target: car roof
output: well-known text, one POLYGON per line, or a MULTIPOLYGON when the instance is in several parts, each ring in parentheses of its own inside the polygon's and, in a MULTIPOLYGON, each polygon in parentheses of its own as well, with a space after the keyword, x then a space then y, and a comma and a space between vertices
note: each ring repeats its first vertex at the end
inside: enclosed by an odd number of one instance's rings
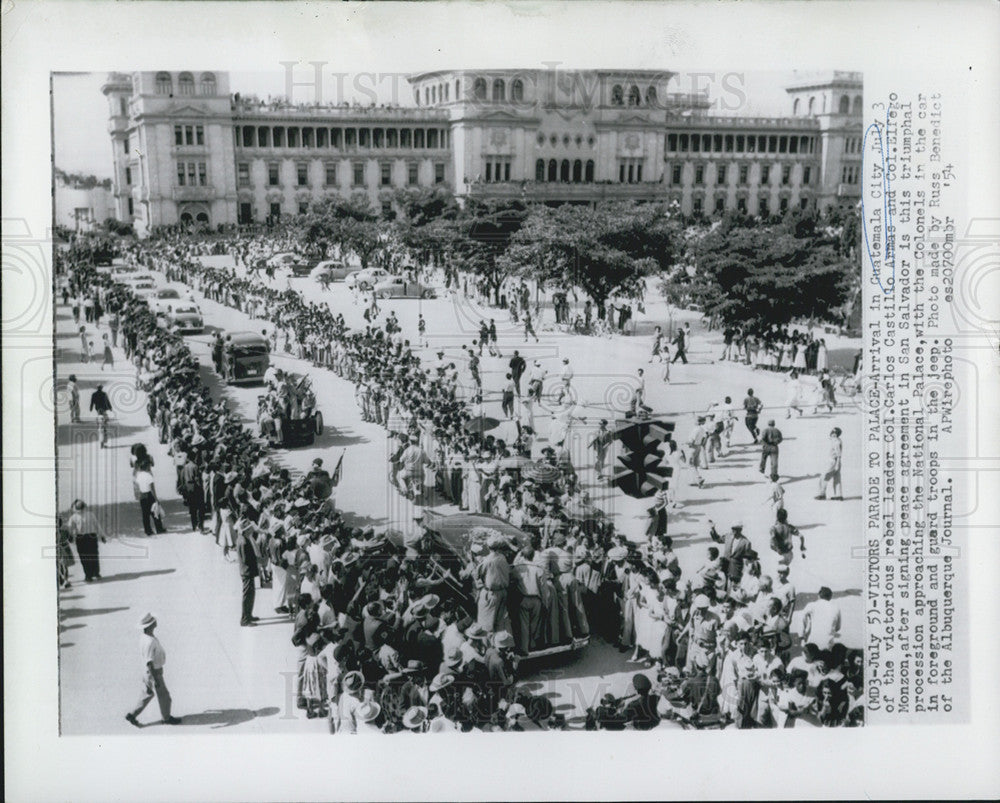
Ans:
POLYGON ((259 333, 247 331, 229 333, 234 344, 244 344, 248 345, 261 344, 267 344, 267 340, 259 333))
POLYGON ((177 294, 176 297, 180 298, 180 290, 175 287, 167 287, 158 289, 158 296, 166 298, 173 297, 164 295, 166 293, 173 293, 177 294))

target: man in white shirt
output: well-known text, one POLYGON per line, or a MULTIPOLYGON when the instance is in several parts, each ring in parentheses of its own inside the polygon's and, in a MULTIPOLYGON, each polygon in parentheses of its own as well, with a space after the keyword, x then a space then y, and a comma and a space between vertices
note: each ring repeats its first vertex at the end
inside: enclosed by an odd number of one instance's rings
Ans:
POLYGON ((832 601, 832 591, 826 586, 819 588, 818 599, 806 605, 803 612, 802 633, 803 642, 813 642, 822 650, 829 649, 838 638, 841 625, 841 612, 839 606, 832 601))
POLYGON ((163 532, 162 524, 153 514, 153 508, 157 501, 157 498, 153 475, 147 470, 139 470, 134 477, 134 482, 138 495, 144 531, 147 536, 153 535, 155 523, 157 531, 163 532))
POLYGON ((146 614, 139 625, 144 634, 140 637, 140 653, 145 672, 143 693, 136 705, 124 718, 135 727, 143 727, 137 722, 137 717, 155 696, 158 702, 163 722, 172 725, 180 724, 181 720, 171 715, 172 700, 163 678, 163 668, 166 658, 164 649, 153 633, 158 622, 151 614, 146 614))

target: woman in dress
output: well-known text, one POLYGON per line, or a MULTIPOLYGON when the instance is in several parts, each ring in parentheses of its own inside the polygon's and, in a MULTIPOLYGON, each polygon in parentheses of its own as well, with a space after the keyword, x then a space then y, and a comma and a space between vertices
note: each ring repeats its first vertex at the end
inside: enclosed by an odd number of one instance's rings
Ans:
POLYGON ((807 371, 807 347, 804 336, 796 344, 795 353, 792 365, 793 369, 800 373, 807 371))
POLYGON ((818 343, 818 346, 816 354, 816 372, 822 372, 828 369, 828 352, 825 340, 821 338, 818 343))

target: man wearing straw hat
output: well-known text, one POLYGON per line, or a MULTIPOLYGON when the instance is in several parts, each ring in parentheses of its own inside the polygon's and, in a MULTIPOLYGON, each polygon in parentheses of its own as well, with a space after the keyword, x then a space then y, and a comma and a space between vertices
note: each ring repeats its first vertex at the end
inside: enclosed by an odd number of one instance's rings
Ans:
POLYGON ((159 705, 163 722, 172 725, 180 724, 181 720, 171 715, 172 700, 163 678, 163 668, 166 658, 164 649, 153 633, 158 621, 148 612, 138 624, 143 633, 140 639, 140 654, 144 663, 145 674, 143 682, 144 686, 142 695, 133 709, 125 715, 126 720, 135 727, 142 727, 138 722, 137 717, 155 696, 159 705))

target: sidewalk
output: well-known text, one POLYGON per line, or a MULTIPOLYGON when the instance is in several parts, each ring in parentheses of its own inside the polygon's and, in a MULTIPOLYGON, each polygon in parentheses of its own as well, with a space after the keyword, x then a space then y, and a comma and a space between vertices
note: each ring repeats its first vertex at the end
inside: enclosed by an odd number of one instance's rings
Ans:
POLYGON ((173 463, 148 423, 145 394, 135 391, 132 370, 120 349, 115 349, 116 369, 100 371, 100 363, 81 363, 79 340, 68 307, 56 308, 56 386, 62 388, 68 375, 75 372, 81 387, 82 424, 70 425, 67 406, 61 404, 57 420, 59 509, 66 512, 75 497, 85 499, 105 527, 109 543, 101 545, 101 581, 85 584, 78 559, 69 572, 73 587, 59 592, 60 715, 62 735, 136 733, 123 717, 141 693, 142 667, 138 650, 138 621, 149 611, 159 620, 157 634, 167 653, 165 680, 173 699, 173 712, 183 723, 173 728, 163 725, 154 700, 138 719, 152 732, 176 735, 189 729, 210 730, 221 728, 255 733, 325 731, 325 721, 309 721, 294 708, 291 681, 296 668, 288 618, 264 615, 273 610, 268 590, 258 591, 256 608, 262 620, 257 628, 238 627, 241 584, 237 564, 226 561, 211 537, 192 533, 186 511, 175 490, 173 463), (156 489, 167 512, 166 535, 143 536, 139 508, 133 497, 128 449, 135 442, 144 442, 155 460, 156 489), (98 448, 94 415, 87 411, 91 391, 102 381, 115 409, 108 449, 98 448))

